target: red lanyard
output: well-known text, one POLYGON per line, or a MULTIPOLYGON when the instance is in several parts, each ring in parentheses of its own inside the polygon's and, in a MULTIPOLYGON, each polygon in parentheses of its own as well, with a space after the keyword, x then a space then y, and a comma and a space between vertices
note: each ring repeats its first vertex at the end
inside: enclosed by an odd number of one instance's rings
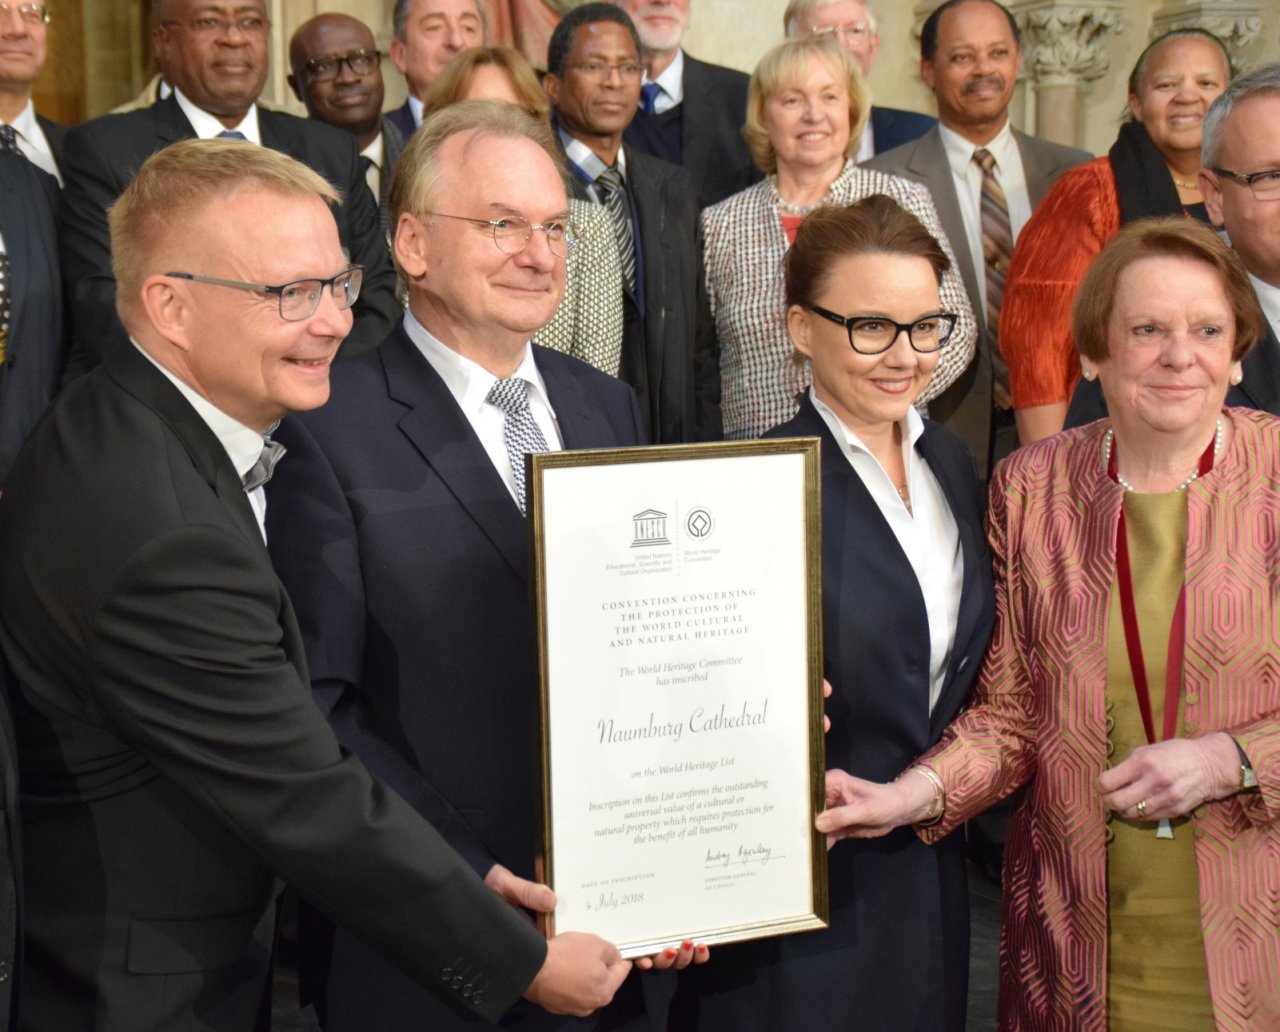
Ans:
MULTIPOLYGON (((1118 579, 1126 645, 1137 698, 1148 743, 1156 742, 1145 663, 1140 638, 1123 505, 1118 522, 1116 547, 1118 579)), ((1172 617, 1169 637, 1163 719, 1163 741, 1175 737, 1177 721, 1177 703, 1182 681, 1185 634, 1186 588, 1184 583, 1180 589, 1172 617)), ((1200 459, 1198 476, 1205 476, 1214 466, 1216 436, 1206 448, 1200 459)), ((1119 484, 1117 454, 1113 436, 1107 474, 1119 484)))

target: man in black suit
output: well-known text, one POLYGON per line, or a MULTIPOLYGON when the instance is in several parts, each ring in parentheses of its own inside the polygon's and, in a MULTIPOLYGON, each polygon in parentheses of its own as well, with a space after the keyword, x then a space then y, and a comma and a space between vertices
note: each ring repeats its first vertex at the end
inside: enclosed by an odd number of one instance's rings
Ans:
POLYGON ((573 195, 605 206, 613 220, 622 264, 625 324, 618 376, 637 390, 652 439, 665 444, 720 438, 719 369, 696 235, 697 207, 687 172, 623 143, 623 131, 637 111, 641 74, 639 37, 627 13, 609 3, 590 3, 570 11, 555 28, 548 49, 548 73, 544 82, 561 143, 569 162, 573 195))
MULTIPOLYGON (((1200 182, 1210 220, 1226 234, 1248 272, 1267 322, 1267 334, 1244 358, 1241 381, 1230 386, 1225 403, 1280 414, 1280 191, 1264 180, 1246 181, 1252 173, 1273 171, 1280 162, 1280 152, 1276 145, 1280 114, 1280 62, 1236 78, 1212 104, 1203 122, 1200 182)), ((1079 382, 1072 397, 1065 424, 1069 429, 1108 415, 1098 380, 1088 375, 1079 382)))
POLYGON ((397 312, 395 277, 352 136, 331 127, 259 107, 255 102, 266 81, 269 25, 262 0, 209 4, 196 0, 158 0, 161 6, 153 39, 158 61, 176 92, 148 108, 95 119, 68 132, 64 160, 67 183, 59 213, 59 240, 72 320, 72 349, 67 378, 95 365, 113 348, 127 343, 117 316, 106 211, 149 155, 175 141, 195 137, 207 139, 230 133, 291 155, 342 189, 343 200, 335 209, 341 240, 352 260, 365 268, 365 279, 344 357, 375 345, 386 333, 397 312))
POLYGON ((0 150, 16 150, 61 184, 60 149, 65 131, 63 127, 36 113, 32 98, 32 87, 44 64, 47 53, 47 25, 50 17, 46 6, 41 3, 9 3, 0 14, 0 150))
MULTIPOLYGON (((467 101, 430 117, 408 143, 392 203, 398 226, 395 253, 410 293, 405 321, 376 350, 335 371, 332 397, 325 408, 288 419, 278 431, 291 456, 271 484, 268 529, 277 570, 296 600, 316 697, 343 743, 426 816, 494 889, 539 911, 555 905, 551 890, 533 884, 538 837, 537 705, 528 602, 524 476, 526 450, 630 446, 644 441, 643 418, 631 389, 573 358, 528 343, 553 313, 564 290, 568 205, 554 143, 546 129, 513 106, 467 101), (543 438, 533 445, 512 440, 518 425, 543 438), (515 391, 519 413, 503 408, 507 390, 515 391)), ((422 1028, 439 1032, 470 1027, 466 1019, 385 963, 352 933, 336 931, 319 1002, 328 1032, 422 1028)), ((649 976, 641 988, 634 977, 607 1014, 611 1030, 624 1014, 648 1030, 643 997, 664 992, 649 976)), ((507 1016, 511 1027, 559 1030, 565 1022, 525 1010, 507 1016)))
POLYGON ((685 53, 680 45, 689 19, 690 0, 612 0, 632 18, 640 40, 640 54, 645 70, 638 108, 623 134, 628 146, 684 168, 691 177, 699 210, 722 200, 760 180, 763 174, 753 161, 741 132, 746 118, 748 76, 736 70, 700 61, 685 53))
POLYGON ((386 115, 406 139, 412 135, 422 120, 423 100, 431 84, 457 53, 463 50, 484 45, 487 37, 486 13, 482 0, 395 0, 393 11, 393 36, 390 46, 390 56, 394 65, 405 77, 409 95, 405 104, 386 115))
POLYGON ((373 197, 377 198, 383 232, 388 232, 387 204, 392 172, 404 146, 404 137, 389 118, 381 114, 384 92, 380 53, 371 30, 357 19, 341 14, 321 14, 303 23, 293 34, 289 49, 291 73, 287 80, 296 97, 304 104, 309 117, 347 131, 356 138, 365 177, 373 197))
POLYGON ((60 175, 56 159, 65 130, 35 113, 30 90, 46 59, 46 10, 40 3, 0 11, 0 492, 17 450, 55 393, 64 359, 63 305, 54 226, 60 175))
POLYGON ((335 189, 292 158, 241 141, 187 142, 166 149, 145 163, 110 213, 114 263, 130 344, 111 351, 101 366, 66 389, 20 453, 0 502, 0 649, 9 668, 21 771, 27 953, 22 992, 24 1030, 213 1029, 238 1032, 265 1028, 277 877, 460 1008, 494 1021, 523 993, 554 1008, 584 1013, 608 1001, 629 967, 608 944, 589 936, 561 936, 547 944, 505 901, 489 891, 432 828, 342 749, 311 699, 301 636, 265 547, 263 482, 280 456, 265 432, 288 411, 315 407, 327 400, 330 363, 349 326, 360 277, 343 253, 332 211, 335 189))
MULTIPOLYGON (((864 77, 869 78, 878 53, 880 42, 875 13, 870 3, 863 0, 791 0, 784 14, 784 29, 788 37, 816 35, 830 35, 851 55, 864 77)), ((916 112, 876 105, 872 107, 854 158, 860 162, 924 135, 937 123, 936 118, 916 112)))

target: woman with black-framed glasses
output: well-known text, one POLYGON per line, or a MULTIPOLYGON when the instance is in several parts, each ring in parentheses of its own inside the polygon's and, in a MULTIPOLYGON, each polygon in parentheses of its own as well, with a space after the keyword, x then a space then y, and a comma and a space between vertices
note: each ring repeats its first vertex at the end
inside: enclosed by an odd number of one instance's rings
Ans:
MULTIPOLYGON (((765 436, 817 436, 821 441, 823 642, 825 675, 832 685, 826 764, 878 782, 890 779, 932 746, 965 702, 991 632, 994 610, 992 580, 982 524, 984 503, 975 464, 960 437, 920 417, 913 406, 949 345, 957 316, 942 310, 938 288, 950 259, 920 221, 888 196, 874 195, 849 207, 823 207, 806 217, 785 262, 787 324, 796 352, 808 360, 813 380, 796 416, 765 436)), ((968 900, 961 834, 927 847, 908 826, 872 842, 839 841, 829 854, 830 927, 823 931, 720 947, 713 963, 685 977, 697 985, 698 1027, 705 1030, 864 1029, 963 1030, 968 980, 968 900)), ((932 784, 931 772, 914 768, 904 776, 932 784)))

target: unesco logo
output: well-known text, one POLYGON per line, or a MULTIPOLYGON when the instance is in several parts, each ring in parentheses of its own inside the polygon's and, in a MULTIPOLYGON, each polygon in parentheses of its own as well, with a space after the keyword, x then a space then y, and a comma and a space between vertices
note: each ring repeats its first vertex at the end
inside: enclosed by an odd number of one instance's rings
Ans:
POLYGON ((714 530, 714 519, 708 510, 704 508, 694 508, 687 516, 685 522, 685 528, 689 536, 697 540, 702 540, 708 538, 714 530))

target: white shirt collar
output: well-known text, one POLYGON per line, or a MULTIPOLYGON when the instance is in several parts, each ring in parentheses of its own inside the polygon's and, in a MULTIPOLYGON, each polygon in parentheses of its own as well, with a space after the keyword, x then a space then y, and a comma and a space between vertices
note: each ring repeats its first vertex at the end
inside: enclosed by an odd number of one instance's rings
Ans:
MULTIPOLYGON (((974 143, 948 127, 939 124, 939 130, 949 164, 955 177, 962 179, 966 177, 975 152, 981 146, 974 143)), ((997 176, 1011 165, 1013 151, 1017 145, 1008 121, 1004 125, 994 139, 981 147, 989 151, 995 159, 997 176)))
POLYGON ((1250 273, 1249 277, 1263 311, 1274 332, 1280 339, 1280 286, 1273 285, 1262 280, 1250 273))
POLYGON ((37 119, 33 101, 29 99, 25 107, 12 122, 8 123, 16 132, 18 149, 26 158, 42 170, 56 178, 61 186, 63 181, 48 141, 37 119))
POLYGON ((660 100, 657 105, 659 112, 674 107, 683 102, 683 75, 684 57, 683 50, 679 49, 670 64, 654 79, 650 79, 647 74, 643 77, 645 83, 652 82, 659 86, 668 101, 664 104, 660 100))
POLYGON ((261 145, 256 103, 252 105, 240 123, 232 127, 227 127, 213 115, 198 107, 178 89, 174 88, 174 95, 180 108, 192 126, 197 138, 205 140, 216 138, 225 131, 241 132, 253 144, 261 145))
MULTIPOLYGON (((828 426, 836 440, 848 450, 856 450, 871 456, 870 451, 855 432, 846 426, 829 406, 819 398, 811 386, 808 394, 815 408, 828 426)), ((899 421, 906 447, 904 451, 913 450, 924 429, 922 418, 913 406, 909 406, 903 419, 899 421)))
POLYGON ((361 156, 367 157, 380 172, 383 168, 384 154, 384 134, 380 131, 377 136, 364 148, 360 152, 361 156))
MULTIPOLYGON (((486 404, 488 394, 498 377, 477 363, 451 348, 430 332, 416 317, 412 311, 405 311, 404 326, 406 333, 440 377, 469 420, 486 404)), ((529 385, 530 395, 539 399, 551 410, 545 383, 536 364, 531 346, 527 342, 519 365, 511 377, 524 379, 529 385)))
POLYGON ((420 126, 422 122, 424 110, 424 103, 418 98, 410 94, 407 99, 408 106, 412 115, 415 127, 420 126))
MULTIPOLYGON (((593 184, 600 173, 608 167, 602 159, 592 151, 588 145, 572 136, 568 131, 560 126, 559 131, 560 139, 570 162, 588 176, 593 184)), ((626 170, 625 147, 619 147, 615 167, 626 182, 626 170)))

